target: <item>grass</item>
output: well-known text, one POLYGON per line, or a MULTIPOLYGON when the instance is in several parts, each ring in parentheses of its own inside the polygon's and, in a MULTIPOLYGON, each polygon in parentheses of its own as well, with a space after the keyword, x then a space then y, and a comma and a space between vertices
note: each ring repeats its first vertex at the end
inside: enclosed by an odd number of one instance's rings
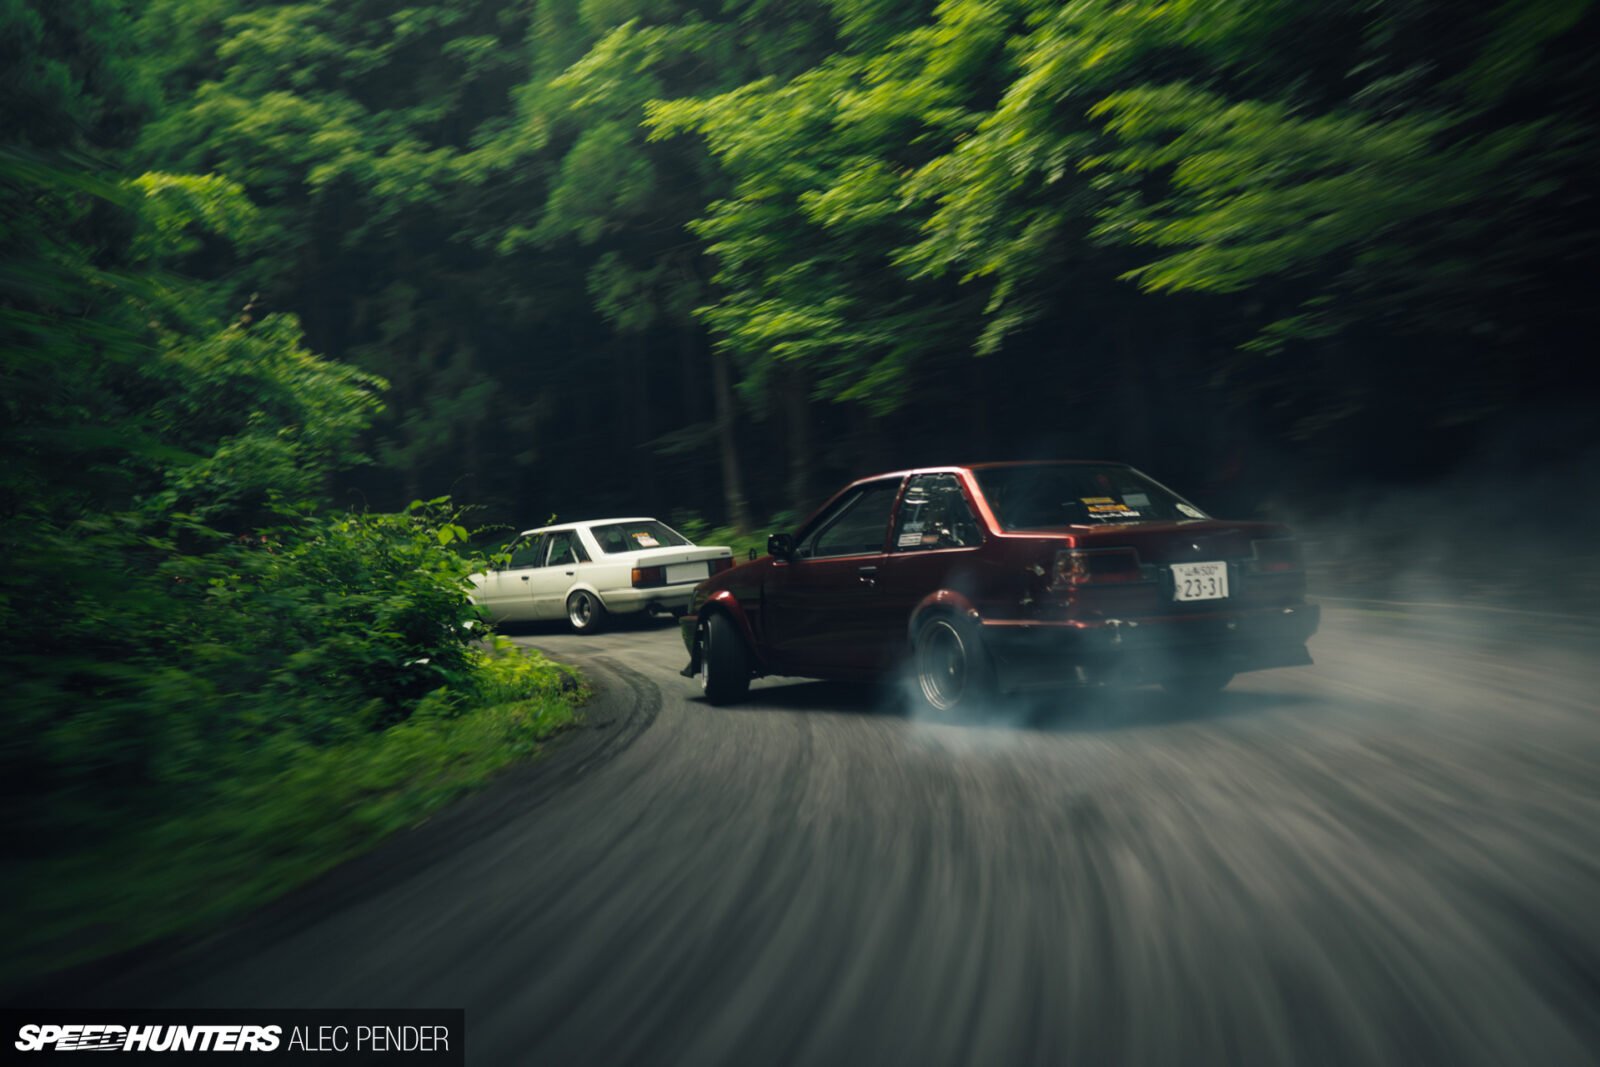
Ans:
POLYGON ((406 723, 328 749, 278 742, 241 760, 202 803, 116 828, 92 847, 8 866, 4 880, 7 948, 0 987, 11 992, 40 976, 171 935, 207 929, 270 901, 371 847, 395 831, 415 826, 446 803, 485 784, 496 771, 537 754, 546 738, 574 724, 580 690, 562 682, 569 670, 532 653, 495 657, 499 665, 480 692, 487 706, 445 713, 443 700, 423 707, 406 723))

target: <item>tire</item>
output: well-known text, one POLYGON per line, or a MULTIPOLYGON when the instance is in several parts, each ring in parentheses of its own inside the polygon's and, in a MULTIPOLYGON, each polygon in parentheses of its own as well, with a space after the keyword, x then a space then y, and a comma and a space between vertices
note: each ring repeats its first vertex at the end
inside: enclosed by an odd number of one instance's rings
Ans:
POLYGON ((750 657, 742 635, 732 620, 720 612, 713 612, 701 627, 698 678, 707 701, 714 706, 723 706, 741 701, 747 696, 751 679, 750 657))
POLYGON ((953 616, 935 615, 918 626, 912 647, 910 677, 913 700, 923 709, 941 716, 967 716, 981 713, 995 698, 993 671, 976 628, 953 616))
POLYGON ((606 609, 597 595, 586 590, 578 590, 569 595, 566 606, 568 622, 574 632, 587 634, 596 632, 602 628, 606 615, 606 609))
POLYGON ((1222 692, 1235 676, 1234 672, 1220 671, 1213 671, 1173 676, 1162 680, 1160 684, 1167 693, 1174 696, 1195 699, 1213 698, 1222 692))

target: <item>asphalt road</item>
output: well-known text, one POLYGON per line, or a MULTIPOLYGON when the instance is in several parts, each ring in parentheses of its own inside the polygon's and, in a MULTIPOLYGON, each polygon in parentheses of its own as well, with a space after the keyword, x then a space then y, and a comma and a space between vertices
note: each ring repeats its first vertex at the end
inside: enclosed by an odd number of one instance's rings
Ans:
POLYGON ((1594 1063, 1600 1028, 1600 642, 1580 623, 1490 613, 1392 613, 1331 609, 1312 647, 1318 666, 1244 676, 1212 707, 1183 706, 1155 691, 1008 708, 983 726, 917 722, 871 692, 814 682, 759 682, 744 708, 711 709, 677 672, 685 659, 674 628, 652 625, 588 638, 538 631, 519 638, 584 666, 600 689, 584 732, 546 764, 528 769, 218 942, 146 964, 83 993, 84 1001, 157 1006, 466 1006, 472 1063, 1002 1064, 1006 1063, 1594 1063))

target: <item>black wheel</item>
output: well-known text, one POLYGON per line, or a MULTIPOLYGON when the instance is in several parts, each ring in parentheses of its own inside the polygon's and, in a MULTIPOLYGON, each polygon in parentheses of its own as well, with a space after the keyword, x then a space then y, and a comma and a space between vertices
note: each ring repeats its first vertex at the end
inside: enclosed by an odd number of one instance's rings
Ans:
POLYGON ((1212 671, 1183 674, 1162 679, 1161 685, 1166 692, 1174 696, 1197 699, 1217 696, 1230 683, 1235 676, 1233 672, 1221 671, 1212 671))
POLYGON ((577 633, 593 633, 600 629, 603 624, 606 612, 603 604, 595 594, 586 590, 579 590, 572 593, 567 600, 567 616, 571 628, 577 633))
POLYGON ((710 615, 702 626, 700 634, 700 654, 698 678, 708 703, 720 706, 742 701, 748 693, 751 677, 750 659, 743 637, 734 623, 726 616, 718 612, 710 615))
POLYGON ((939 714, 966 714, 980 710, 993 696, 993 680, 989 662, 975 628, 953 617, 940 615, 929 619, 918 628, 914 641, 911 667, 914 696, 927 708, 939 714))

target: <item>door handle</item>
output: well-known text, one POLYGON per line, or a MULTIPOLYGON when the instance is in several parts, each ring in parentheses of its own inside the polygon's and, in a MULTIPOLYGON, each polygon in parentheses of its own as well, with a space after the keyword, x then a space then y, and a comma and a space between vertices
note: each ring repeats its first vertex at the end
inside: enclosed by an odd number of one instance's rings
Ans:
POLYGON ((564 573, 568 576, 575 576, 575 570, 569 570, 564 573))
POLYGON ((858 566, 858 575, 860 580, 865 583, 870 585, 875 583, 878 571, 878 567, 871 565, 858 566))
POLYGON ((530 580, 529 576, 525 575, 520 577, 522 581, 526 582, 530 580))

